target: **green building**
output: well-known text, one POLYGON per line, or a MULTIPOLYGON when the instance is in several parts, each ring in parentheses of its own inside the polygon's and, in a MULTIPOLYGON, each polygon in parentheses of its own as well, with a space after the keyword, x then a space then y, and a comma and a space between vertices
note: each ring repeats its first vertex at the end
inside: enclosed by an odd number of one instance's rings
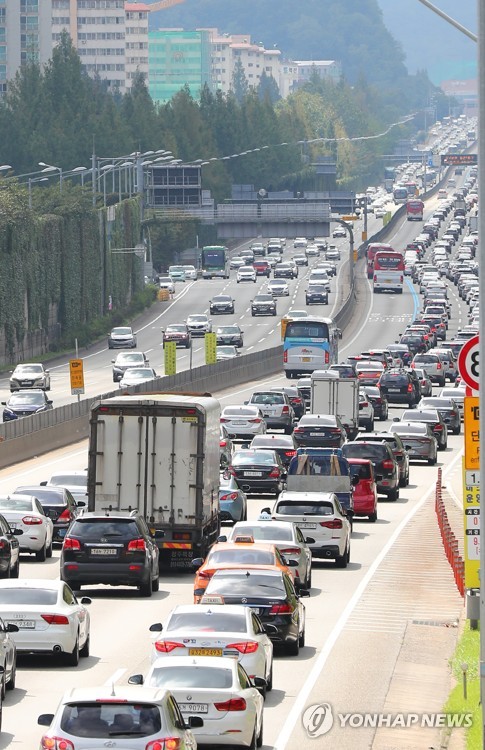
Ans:
POLYGON ((163 103, 169 101, 183 86, 188 85, 192 96, 197 100, 200 95, 200 90, 206 82, 212 89, 210 46, 210 37, 208 31, 158 30, 149 32, 148 39, 149 74, 148 80, 150 94, 154 101, 163 103))

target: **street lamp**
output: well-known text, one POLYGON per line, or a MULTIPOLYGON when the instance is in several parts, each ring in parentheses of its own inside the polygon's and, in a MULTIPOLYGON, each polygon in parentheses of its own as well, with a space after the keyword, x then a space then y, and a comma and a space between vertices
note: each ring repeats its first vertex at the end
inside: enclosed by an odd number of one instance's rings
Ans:
POLYGON ((81 166, 74 168, 71 171, 74 173, 80 173, 81 175, 81 184, 83 188, 84 186, 84 173, 89 170, 87 170, 87 167, 81 166))
POLYGON ((13 169, 11 165, 4 165, 0 166, 0 171, 7 171, 13 169))
POLYGON ((59 180, 60 192, 62 192, 62 168, 42 162, 39 162, 38 165, 46 168, 42 170, 42 172, 55 171, 53 170, 59 171, 59 180))

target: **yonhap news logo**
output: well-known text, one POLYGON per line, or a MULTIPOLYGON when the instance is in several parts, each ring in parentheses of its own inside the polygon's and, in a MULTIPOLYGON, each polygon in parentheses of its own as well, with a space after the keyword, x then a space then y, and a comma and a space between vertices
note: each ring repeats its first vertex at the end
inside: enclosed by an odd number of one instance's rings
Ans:
POLYGON ((331 704, 327 703, 309 705, 302 714, 302 724, 309 738, 316 739, 329 733, 336 724, 342 729, 377 728, 411 728, 415 727, 426 728, 470 728, 473 724, 473 715, 469 713, 378 713, 364 712, 334 713, 331 704))

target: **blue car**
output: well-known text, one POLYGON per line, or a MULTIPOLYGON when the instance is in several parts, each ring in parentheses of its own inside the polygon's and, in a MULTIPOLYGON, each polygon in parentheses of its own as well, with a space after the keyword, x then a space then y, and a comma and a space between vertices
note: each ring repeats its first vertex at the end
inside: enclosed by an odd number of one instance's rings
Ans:
POLYGON ((220 511, 220 519, 222 523, 234 523, 247 520, 247 498, 245 493, 239 488, 235 479, 232 475, 227 476, 224 472, 220 477, 219 501, 220 511))
POLYGON ((4 405, 3 418, 4 422, 15 420, 19 418, 32 415, 52 408, 52 400, 48 399, 46 393, 40 389, 32 389, 13 393, 7 401, 1 403, 4 405))

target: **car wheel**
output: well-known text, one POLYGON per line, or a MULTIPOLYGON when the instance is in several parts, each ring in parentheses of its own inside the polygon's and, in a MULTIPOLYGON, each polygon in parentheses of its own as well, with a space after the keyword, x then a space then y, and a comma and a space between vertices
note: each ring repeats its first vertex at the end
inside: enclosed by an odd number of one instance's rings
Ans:
POLYGON ((298 656, 300 647, 299 641, 299 637, 297 637, 294 643, 291 643, 291 644, 287 646, 287 653, 292 656, 298 656))
POLYGON ((435 454, 434 458, 429 458, 428 461, 428 465, 432 466, 437 464, 437 457, 435 454))
POLYGON ((83 646, 80 650, 80 656, 84 658, 89 657, 90 653, 90 635, 88 634, 87 638, 83 646))
POLYGON ((48 558, 52 558, 53 550, 53 543, 51 539, 50 545, 46 548, 46 557, 48 558))
POLYGON ((372 512, 374 513, 369 514, 368 518, 369 522, 374 523, 377 521, 377 511, 372 512))
POLYGON ((349 561, 350 553, 350 547, 348 546, 343 555, 338 555, 335 559, 335 563, 337 568, 341 568, 344 569, 346 568, 349 561))
POLYGON ((453 429, 453 434, 456 435, 460 435, 461 431, 461 426, 458 427, 453 429))
POLYGON ((70 666, 77 666, 79 663, 80 654, 79 647, 79 636, 77 636, 75 644, 72 653, 65 653, 64 656, 65 662, 70 666))
POLYGON ((390 490, 387 496, 389 501, 397 501, 399 497, 399 489, 397 488, 392 489, 394 490, 390 490))
POLYGON ((139 588, 140 596, 150 598, 152 595, 152 584, 151 577, 149 574, 148 580, 140 585, 139 588))
POLYGON ((6 688, 5 673, 2 674, 2 679, 0 691, 0 696, 1 700, 2 704, 5 699, 6 695, 6 688))
POLYGON ((438 383, 440 387, 445 387, 446 383, 446 377, 444 377, 440 379, 438 383))
POLYGON ((368 432, 373 432, 374 428, 374 420, 371 420, 373 421, 367 423, 366 430, 368 432))
POLYGON ((256 727, 257 726, 255 726, 252 738, 248 750, 256 750, 257 746, 256 727))
POLYGON ((44 542, 44 544, 42 548, 35 553, 35 556, 36 560, 42 562, 46 560, 46 542, 44 542))
POLYGON ((305 646, 305 629, 303 629, 303 630, 299 637, 299 647, 302 648, 305 646))
POLYGON ((11 578, 19 578, 19 560, 18 558, 17 562, 14 567, 11 568, 10 575, 11 578))
POLYGON ((263 744, 263 720, 261 717, 261 724, 259 733, 257 737, 256 743, 256 747, 261 748, 263 744))
POLYGON ((6 684, 6 688, 9 692, 15 689, 16 681, 16 657, 14 663, 12 666, 10 678, 6 684))
POLYGON ((153 580, 152 579, 151 589, 152 587, 152 592, 158 592, 159 590, 160 581, 159 580, 159 576, 157 573, 157 577, 153 580))
POLYGON ((273 688, 273 665, 271 662, 271 665, 269 675, 267 679, 267 692, 270 692, 273 688))

